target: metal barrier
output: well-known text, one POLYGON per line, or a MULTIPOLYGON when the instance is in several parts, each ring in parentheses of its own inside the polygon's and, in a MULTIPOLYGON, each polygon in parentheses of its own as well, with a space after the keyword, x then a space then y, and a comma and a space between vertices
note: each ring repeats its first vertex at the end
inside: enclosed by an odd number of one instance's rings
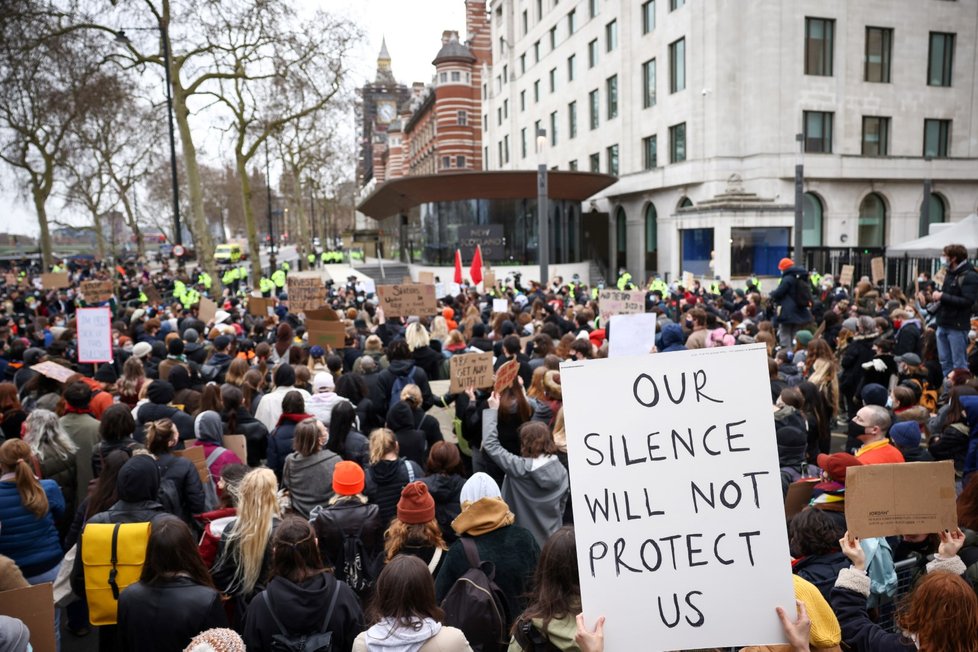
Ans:
POLYGON ((913 558, 896 562, 894 566, 897 576, 897 587, 894 597, 881 605, 879 625, 888 632, 895 632, 897 628, 895 621, 895 616, 898 608, 903 601, 906 595, 910 593, 919 563, 917 559, 913 558))

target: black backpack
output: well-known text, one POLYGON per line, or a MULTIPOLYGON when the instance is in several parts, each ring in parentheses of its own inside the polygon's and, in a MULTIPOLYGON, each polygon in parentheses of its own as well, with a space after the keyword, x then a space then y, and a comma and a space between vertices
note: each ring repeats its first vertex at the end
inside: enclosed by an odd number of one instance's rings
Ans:
POLYGON ((561 652, 561 649, 553 643, 533 624, 531 620, 518 620, 514 632, 514 638, 520 646, 524 652, 561 652))
POLYGON ((807 308, 813 306, 813 294, 809 274, 796 274, 795 293, 795 299, 799 308, 807 308))
POLYGON ((342 568, 344 581, 359 595, 371 587, 378 574, 383 563, 383 554, 378 554, 374 557, 369 557, 361 537, 364 524, 362 521, 354 534, 343 533, 343 561, 342 568))
POLYGON ((333 648, 332 643, 332 632, 327 630, 340 590, 339 584, 335 584, 333 594, 328 607, 324 621, 318 632, 300 635, 290 635, 275 613, 268 590, 262 591, 262 597, 275 624, 280 632, 272 636, 271 652, 331 652, 333 648))
POLYGON ((504 593, 494 581, 495 570, 494 563, 480 560, 475 540, 463 536, 460 540, 470 567, 454 584, 447 594, 441 606, 445 613, 444 624, 455 627, 462 631, 474 652, 498 652, 507 649, 509 640, 507 628, 509 617, 504 593))

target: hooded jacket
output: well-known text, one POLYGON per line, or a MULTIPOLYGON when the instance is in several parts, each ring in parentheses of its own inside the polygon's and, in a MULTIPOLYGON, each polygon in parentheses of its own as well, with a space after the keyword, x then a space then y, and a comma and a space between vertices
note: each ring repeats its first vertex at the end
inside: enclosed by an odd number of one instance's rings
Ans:
POLYGON ((397 507, 401 492, 408 483, 422 478, 423 472, 420 465, 406 458, 402 457, 396 460, 382 460, 370 466, 365 469, 365 483, 364 494, 369 498, 370 502, 378 506, 381 521, 386 525, 396 515, 397 507))
POLYGON ((413 376, 414 384, 418 386, 422 395, 422 409, 427 410, 434 405, 434 398, 431 391, 428 376, 422 368, 416 367, 415 360, 393 360, 386 369, 379 372, 376 383, 371 389, 372 393, 371 398, 378 415, 383 419, 391 405, 391 392, 396 378, 409 376, 412 368, 416 369, 413 376))
POLYGON ((969 439, 968 448, 964 462, 964 470, 965 482, 967 482, 967 476, 978 469, 978 396, 961 396, 960 401, 966 417, 966 424, 969 429, 969 439))
POLYGON ((427 619, 417 627, 403 627, 387 620, 379 622, 358 636, 354 643, 353 652, 471 652, 471 648, 462 632, 454 627, 444 626, 430 619, 427 619))
MULTIPOLYGON (((295 583, 283 577, 273 577, 265 590, 279 620, 292 636, 314 633, 319 633, 334 592, 339 591, 326 631, 332 632, 332 649, 336 652, 346 652, 352 649, 355 637, 364 630, 364 618, 357 596, 344 582, 338 581, 332 573, 324 572, 313 576, 300 583, 295 583)), ((272 616, 264 597, 260 595, 251 601, 246 614, 243 639, 248 650, 272 650, 272 636, 281 633, 272 616)))
POLYGON ((893 355, 897 356, 909 353, 919 354, 920 348, 921 329, 919 320, 915 319, 909 319, 902 322, 897 332, 895 345, 893 351, 893 355))
POLYGON ((966 261, 953 270, 948 271, 943 284, 943 290, 937 315, 937 325, 947 329, 967 331, 973 307, 978 301, 978 274, 970 262, 966 261))
POLYGON ((228 426, 228 414, 222 414, 225 434, 244 434, 246 441, 248 466, 255 467, 260 466, 262 459, 266 457, 268 431, 262 423, 252 416, 250 412, 243 407, 239 407, 236 412, 236 432, 230 432, 228 426))
MULTIPOLYGON (((204 411, 198 415, 194 423, 194 428, 197 444, 204 447, 205 461, 216 448, 223 448, 223 423, 218 413, 213 411, 204 411)), ((243 463, 234 452, 226 449, 207 467, 213 479, 220 478, 221 471, 226 464, 239 464, 243 463)))
POLYGON ((386 419, 387 427, 394 432, 399 446, 399 454, 421 466, 425 464, 428 446, 424 432, 417 428, 415 424, 415 417, 409 405, 403 401, 399 401, 390 407, 386 419))
POLYGON ((311 511, 316 505, 325 505, 334 494, 332 487, 333 470, 342 457, 327 449, 323 449, 308 456, 303 456, 294 451, 287 456, 284 463, 282 478, 282 485, 289 490, 292 508, 303 517, 308 518, 311 511))
POLYGON ((462 476, 455 474, 432 474, 420 479, 428 488, 430 494, 435 501, 436 509, 436 517, 444 540, 450 545, 457 537, 451 525, 452 521, 461 513, 460 492, 465 480, 462 476))
POLYGON ((662 330, 660 344, 659 348, 660 352, 670 352, 686 350, 682 329, 679 324, 669 323, 662 330))
POLYGON ((25 508, 14 479, 0 481, 0 549, 0 554, 12 558, 27 579, 44 573, 57 566, 63 555, 55 522, 64 514, 66 507, 65 499, 57 483, 49 478, 39 481, 48 501, 48 511, 39 519, 25 508))
POLYGON ((377 505, 367 504, 361 496, 336 496, 326 508, 314 510, 310 520, 316 533, 324 564, 333 568, 337 578, 345 582, 344 567, 344 535, 354 535, 359 531, 367 559, 373 559, 382 554, 384 549, 384 541, 383 536, 388 522, 381 522, 377 505))
POLYGON ((771 300, 781 307, 777 323, 790 324, 805 324, 813 321, 813 317, 809 306, 798 305, 799 283, 810 283, 808 270, 796 265, 785 270, 778 286, 769 296, 771 300))
POLYGON ((483 412, 483 451, 507 474, 502 486, 502 496, 515 514, 517 523, 531 532, 541 548, 553 532, 561 527, 569 487, 567 470, 554 455, 545 455, 534 459, 517 456, 506 450, 499 442, 497 429, 498 411, 490 408, 483 412))
POLYGON ((227 619, 220 593, 215 589, 198 584, 188 577, 177 577, 148 584, 141 581, 131 585, 121 592, 118 603, 119 633, 123 649, 145 652, 165 652, 184 649, 199 632, 212 628, 228 627, 227 619))
POLYGON ((275 428, 270 432, 267 445, 267 466, 274 471, 278 479, 282 480, 282 473, 286 458, 293 449, 294 434, 297 424, 310 416, 306 414, 292 415, 281 414, 275 428))
MULTIPOLYGON (((177 428, 181 442, 194 438, 194 419, 188 414, 168 404, 161 404, 148 401, 138 406, 134 414, 137 425, 133 438, 140 443, 145 443, 145 424, 166 418, 171 420, 177 428)), ((171 394, 171 399, 175 394, 171 394)))

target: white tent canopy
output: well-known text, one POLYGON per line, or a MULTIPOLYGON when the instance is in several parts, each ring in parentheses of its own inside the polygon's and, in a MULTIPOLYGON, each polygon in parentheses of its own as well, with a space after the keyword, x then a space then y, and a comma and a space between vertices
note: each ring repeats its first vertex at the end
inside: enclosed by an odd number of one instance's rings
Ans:
POLYGON ((961 244, 966 247, 970 256, 974 256, 978 246, 978 214, 972 214, 962 221, 948 225, 935 233, 886 248, 886 256, 891 258, 907 256, 917 258, 935 258, 940 257, 945 246, 951 244, 961 244))

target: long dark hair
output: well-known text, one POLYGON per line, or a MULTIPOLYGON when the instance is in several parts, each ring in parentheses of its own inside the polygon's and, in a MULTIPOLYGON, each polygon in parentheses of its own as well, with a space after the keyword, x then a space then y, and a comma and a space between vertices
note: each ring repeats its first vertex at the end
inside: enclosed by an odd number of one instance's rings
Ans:
MULTIPOLYGON (((356 413, 352 404, 346 401, 340 401, 333 406, 330 419, 329 430, 329 437, 326 446, 326 448, 340 455, 344 459, 348 459, 345 455, 345 441, 350 431, 353 430, 353 425, 356 417, 356 413)), ((343 375, 340 380, 349 377, 343 375)))
POLYGON ((227 431, 232 434, 237 433, 238 420, 237 411, 242 405, 244 396, 241 389, 234 385, 226 384, 221 387, 221 396, 223 408, 223 412, 226 423, 227 431))
POLYGON ((575 532, 573 526, 564 526, 552 534, 543 547, 534 576, 533 590, 529 597, 529 603, 526 609, 514 623, 513 632, 515 636, 521 623, 536 619, 542 619, 544 634, 552 620, 557 620, 572 616, 580 611, 580 583, 577 559, 575 532))
POLYGON ((165 515, 154 519, 152 525, 144 563, 140 578, 141 582, 149 584, 161 583, 182 573, 188 574, 195 583, 214 588, 210 574, 199 554, 195 540, 187 524, 175 516, 165 515))
POLYGON ((820 451, 828 451, 831 443, 831 408, 819 390, 818 386, 807 380, 802 382, 797 386, 804 398, 805 406, 805 412, 814 416, 818 432, 818 446, 820 451))
POLYGON ((297 584, 315 575, 325 572, 324 567, 314 532, 308 520, 295 515, 285 516, 276 529, 272 543, 272 556, 271 575, 282 577, 297 584))
POLYGON ((397 555, 385 565, 376 581, 374 598, 368 608, 368 619, 374 624, 386 618, 392 618, 396 626, 414 629, 417 625, 417 620, 429 618, 441 623, 445 614, 438 606, 435 596, 434 582, 427 565, 418 557, 407 555, 397 555))
POLYGON ((347 399, 356 405, 364 398, 368 396, 369 392, 366 383, 361 374, 353 373, 341 375, 336 381, 335 392, 337 395, 347 399))
POLYGON ((88 504, 85 514, 86 521, 96 514, 107 510, 118 501, 117 484, 117 477, 122 466, 131 458, 128 450, 115 450, 104 457, 100 473, 93 489, 88 498, 88 504))

